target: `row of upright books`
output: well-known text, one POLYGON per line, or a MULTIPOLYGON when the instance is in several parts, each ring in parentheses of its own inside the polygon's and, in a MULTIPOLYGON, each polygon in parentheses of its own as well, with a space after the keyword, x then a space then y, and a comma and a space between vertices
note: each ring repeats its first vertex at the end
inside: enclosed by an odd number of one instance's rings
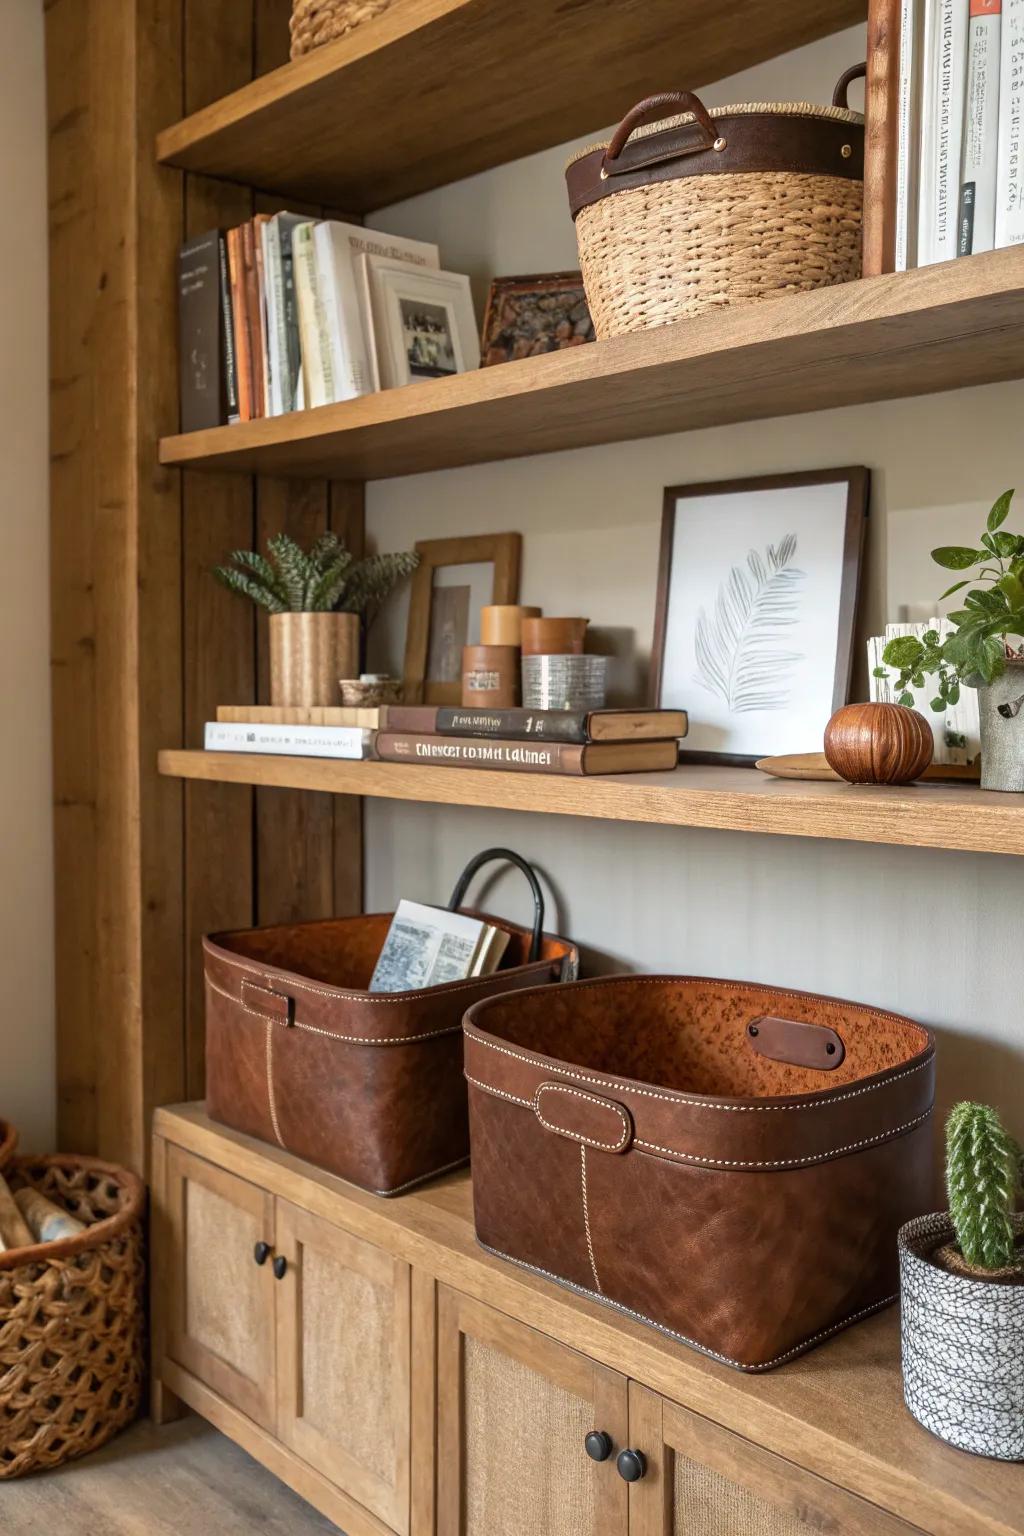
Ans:
POLYGON ((373 282, 402 265, 439 270, 439 250, 435 244, 395 236, 338 221, 281 212, 273 216, 261 214, 235 229, 207 231, 184 244, 179 253, 180 370, 181 430, 185 432, 272 416, 352 398, 383 387, 374 339, 371 293, 373 282))
POLYGON ((571 775, 610 774, 674 769, 678 763, 678 740, 686 735, 686 711, 653 709, 553 710, 500 709, 483 711, 454 707, 388 705, 377 709, 351 709, 340 706, 305 709, 239 705, 218 707, 218 719, 205 725, 205 750, 381 761, 436 766, 571 775))
POLYGON ((1024 0, 902 0, 896 167, 896 269, 901 270, 1024 242, 1024 0))

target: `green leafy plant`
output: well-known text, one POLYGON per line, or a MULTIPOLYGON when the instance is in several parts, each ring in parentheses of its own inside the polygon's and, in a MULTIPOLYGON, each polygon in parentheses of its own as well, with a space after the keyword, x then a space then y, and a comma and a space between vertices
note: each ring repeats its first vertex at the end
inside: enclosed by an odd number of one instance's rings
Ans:
POLYGON ((343 611, 371 615, 392 590, 418 567, 420 557, 414 552, 379 554, 357 561, 334 533, 327 533, 318 538, 307 554, 288 534, 281 532, 269 538, 266 557, 255 551, 235 550, 230 557, 232 564, 215 568, 214 575, 229 590, 245 596, 270 613, 343 611))
POLYGON ((1004 1127, 997 1112, 988 1106, 964 1101, 953 1107, 946 1126, 946 1172, 950 1215, 962 1255, 969 1265, 986 1270, 1000 1269, 1012 1264, 1016 1258, 1014 1229, 1010 1220, 1020 1182, 1020 1148, 1004 1127))
MULTIPOLYGON (((948 615, 956 630, 943 641, 936 630, 928 630, 923 637, 905 636, 891 640, 883 652, 883 662, 898 670, 898 702, 909 707, 914 703, 909 687, 923 688, 927 676, 935 677, 936 693, 930 704, 936 712, 958 703, 961 683, 975 688, 992 683, 1005 672, 1008 636, 1024 637, 1024 536, 1002 530, 1015 491, 1005 491, 992 506, 978 547, 946 546, 932 550, 932 560, 949 571, 977 570, 976 575, 957 581, 942 594, 942 600, 970 586, 961 608, 948 615)), ((875 675, 886 676, 885 668, 878 668, 875 675)))

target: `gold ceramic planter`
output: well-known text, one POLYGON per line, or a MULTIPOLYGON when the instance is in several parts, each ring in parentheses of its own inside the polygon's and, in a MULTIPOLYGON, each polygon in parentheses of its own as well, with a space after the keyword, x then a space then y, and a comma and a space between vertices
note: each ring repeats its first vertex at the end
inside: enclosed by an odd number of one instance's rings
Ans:
POLYGON ((328 612, 288 613, 272 614, 269 619, 271 704, 281 706, 323 706, 339 702, 339 679, 359 676, 360 622, 358 614, 328 612))

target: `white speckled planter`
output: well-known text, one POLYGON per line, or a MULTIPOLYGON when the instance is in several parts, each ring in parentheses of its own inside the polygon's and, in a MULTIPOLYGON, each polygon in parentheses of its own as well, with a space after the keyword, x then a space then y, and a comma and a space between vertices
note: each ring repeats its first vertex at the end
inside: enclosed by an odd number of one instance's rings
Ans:
MULTIPOLYGON (((928 1430, 954 1446, 973 1453, 1009 1461, 1024 1461, 1024 1286, 992 1283, 951 1274, 930 1262, 931 1253, 954 1236, 947 1214, 942 1213, 915 1218, 900 1230, 902 1360, 905 1402, 912 1415, 928 1430)), ((1024 1229, 1024 1216, 1014 1219, 1018 1230, 1024 1229)))

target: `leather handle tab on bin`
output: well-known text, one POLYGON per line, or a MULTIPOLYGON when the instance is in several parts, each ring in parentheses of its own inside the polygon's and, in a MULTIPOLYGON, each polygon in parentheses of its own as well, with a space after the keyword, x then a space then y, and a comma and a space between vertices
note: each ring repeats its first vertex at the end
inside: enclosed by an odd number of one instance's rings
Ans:
POLYGON ((726 149, 726 139, 719 134, 707 109, 697 96, 689 91, 662 93, 645 98, 628 112, 615 131, 604 155, 600 175, 602 181, 624 170, 636 169, 635 161, 628 166, 619 166, 619 158, 633 132, 640 127, 672 115, 691 113, 705 136, 705 140, 684 146, 675 143, 669 148, 656 151, 645 163, 651 163, 709 149, 720 151, 726 149))
POLYGON ((747 1041, 754 1051, 770 1059, 796 1066, 826 1071, 834 1070, 844 1061, 845 1045, 840 1035, 831 1027, 762 1014, 747 1024, 747 1041))
POLYGON ((535 871, 531 865, 514 851, 500 847, 484 850, 469 861, 458 880, 448 904, 448 910, 455 911, 460 907, 472 878, 484 864, 495 861, 510 862, 522 871, 530 886, 534 903, 534 920, 529 955, 529 963, 537 961, 540 955, 545 910, 544 897, 535 871))
POLYGON ((241 985, 241 1003, 244 1008, 270 1021, 290 1027, 294 1022, 294 999, 254 983, 243 978, 241 985))
POLYGON ((618 1102, 557 1082, 544 1082, 537 1087, 532 1105, 540 1123, 547 1130, 583 1145, 614 1153, 622 1153, 631 1145, 634 1131, 632 1118, 628 1109, 618 1102))

